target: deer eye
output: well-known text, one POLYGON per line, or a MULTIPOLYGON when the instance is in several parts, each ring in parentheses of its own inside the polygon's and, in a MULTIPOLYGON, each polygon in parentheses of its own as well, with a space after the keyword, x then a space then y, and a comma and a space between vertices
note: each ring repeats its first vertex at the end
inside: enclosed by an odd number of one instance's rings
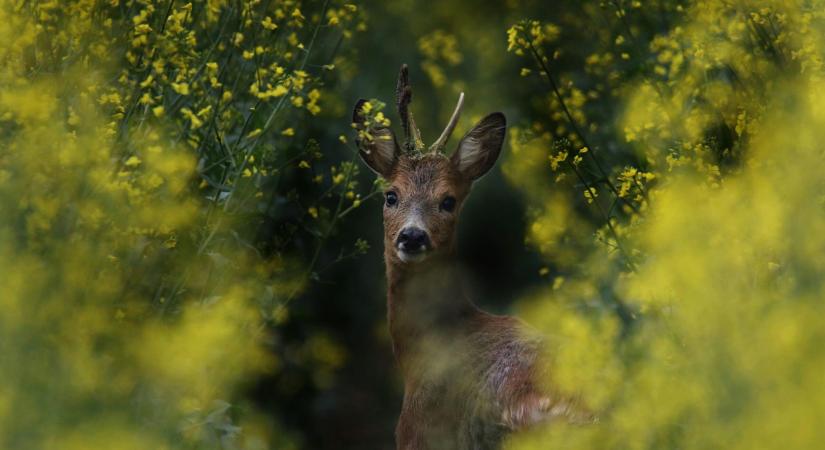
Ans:
POLYGON ((385 195, 386 199, 386 205, 389 206, 393 206, 398 203, 397 202, 398 200, 396 192, 392 191, 388 191, 385 195))
POLYGON ((454 209, 456 204, 456 200, 455 198, 451 196, 446 196, 442 201, 440 205, 440 209, 447 212, 452 212, 454 209))

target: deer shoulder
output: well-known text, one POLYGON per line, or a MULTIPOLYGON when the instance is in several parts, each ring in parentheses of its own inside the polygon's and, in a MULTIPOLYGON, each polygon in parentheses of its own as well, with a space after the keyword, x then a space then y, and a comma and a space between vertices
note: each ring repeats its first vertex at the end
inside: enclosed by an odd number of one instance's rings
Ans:
POLYGON ((592 421, 592 416, 576 397, 555 392, 549 386, 540 384, 540 380, 548 380, 551 375, 546 365, 540 362, 546 347, 546 339, 519 319, 508 316, 497 316, 483 313, 479 320, 479 326, 473 337, 480 352, 479 359, 484 368, 483 379, 495 405, 496 420, 507 429, 513 431, 522 430, 538 424, 556 421, 562 421, 576 423, 586 423, 592 421))

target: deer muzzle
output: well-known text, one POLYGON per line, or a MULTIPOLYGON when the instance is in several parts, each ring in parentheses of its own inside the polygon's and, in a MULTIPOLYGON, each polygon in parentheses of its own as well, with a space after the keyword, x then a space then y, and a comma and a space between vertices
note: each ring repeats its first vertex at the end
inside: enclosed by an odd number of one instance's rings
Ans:
POLYGON ((424 259, 428 250, 431 248, 431 242, 427 232, 417 227, 406 227, 401 230, 398 236, 396 243, 396 249, 401 260, 405 262, 416 262, 424 259))

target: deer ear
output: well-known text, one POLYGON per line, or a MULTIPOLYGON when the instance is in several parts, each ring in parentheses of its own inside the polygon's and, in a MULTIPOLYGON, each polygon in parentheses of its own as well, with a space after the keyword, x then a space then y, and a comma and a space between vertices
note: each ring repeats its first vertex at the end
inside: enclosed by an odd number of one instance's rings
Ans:
POLYGON ((365 116, 361 109, 364 104, 368 101, 360 98, 356 104, 353 113, 353 122, 361 129, 368 128, 371 139, 360 138, 360 133, 356 140, 362 160, 375 172, 384 177, 388 177, 397 160, 400 150, 395 138, 394 134, 391 129, 380 125, 372 124, 365 126, 365 116))
POLYGON ((506 120, 504 114, 497 112, 485 117, 474 126, 461 140, 451 159, 456 168, 468 179, 475 180, 487 173, 494 165, 500 153, 504 141, 506 126, 506 120))

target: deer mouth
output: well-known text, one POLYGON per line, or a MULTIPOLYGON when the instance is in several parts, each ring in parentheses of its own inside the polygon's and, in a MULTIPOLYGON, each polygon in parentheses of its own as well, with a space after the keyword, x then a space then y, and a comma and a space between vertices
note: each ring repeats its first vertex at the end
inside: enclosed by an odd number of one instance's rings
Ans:
POLYGON ((427 256, 429 248, 425 245, 421 245, 415 248, 410 248, 410 246, 404 245, 402 244, 397 246, 397 253, 401 261, 407 263, 414 263, 423 261, 427 256))

